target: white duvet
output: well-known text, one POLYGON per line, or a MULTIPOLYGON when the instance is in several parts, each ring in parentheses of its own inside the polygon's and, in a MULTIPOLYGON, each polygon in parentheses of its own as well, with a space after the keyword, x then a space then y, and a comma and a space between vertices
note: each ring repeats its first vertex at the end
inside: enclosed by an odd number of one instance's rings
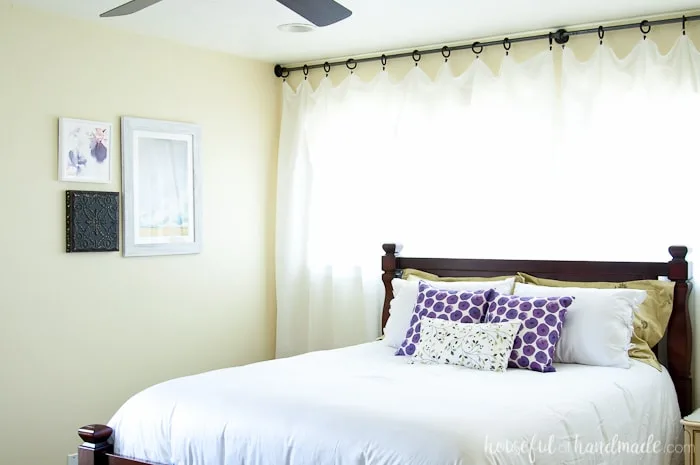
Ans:
POLYGON ((683 438, 676 395, 669 374, 635 361, 629 369, 556 364, 557 373, 538 373, 513 368, 504 373, 482 372, 454 366, 411 365, 382 342, 378 342, 220 370, 173 380, 151 387, 129 399, 108 423, 115 431, 114 440, 116 454, 164 464, 191 465, 309 465, 316 464, 357 465, 544 464, 561 465, 606 464, 635 465, 680 463, 683 438))

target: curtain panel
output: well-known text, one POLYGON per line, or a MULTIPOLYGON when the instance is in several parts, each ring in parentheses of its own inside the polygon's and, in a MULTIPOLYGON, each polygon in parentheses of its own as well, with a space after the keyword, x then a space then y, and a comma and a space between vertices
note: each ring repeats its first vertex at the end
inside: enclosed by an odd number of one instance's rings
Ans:
POLYGON ((599 260, 667 260, 666 248, 673 243, 693 246, 700 234, 693 210, 697 203, 695 138, 700 97, 700 55, 691 41, 682 35, 668 54, 662 56, 653 40, 641 40, 630 54, 621 59, 605 44, 583 63, 567 48, 558 66, 549 50, 521 63, 506 55, 497 74, 479 59, 457 77, 446 62, 432 80, 417 66, 395 83, 384 70, 368 83, 352 74, 336 87, 326 77, 315 90, 304 80, 296 90, 283 82, 283 112, 279 153, 276 239, 277 357, 371 341, 381 334, 380 319, 383 296, 380 263, 382 242, 403 242, 405 255, 485 258, 599 260))

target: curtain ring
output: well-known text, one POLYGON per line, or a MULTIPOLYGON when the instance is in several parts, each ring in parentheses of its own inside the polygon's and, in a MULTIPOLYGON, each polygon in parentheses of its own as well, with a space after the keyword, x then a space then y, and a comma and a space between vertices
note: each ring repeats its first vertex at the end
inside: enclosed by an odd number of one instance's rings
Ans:
POLYGON ((510 48, 511 48, 511 42, 509 38, 504 38, 503 42, 503 46, 506 51, 506 56, 508 56, 510 48))
POLYGON ((290 73, 288 69, 286 68, 285 67, 282 71, 281 76, 285 81, 287 77, 288 77, 290 73))
POLYGON ((602 45, 605 32, 603 27, 601 24, 598 29, 598 36, 600 40, 600 45, 602 45))
POLYGON ((474 54, 478 57, 482 52, 484 47, 479 43, 481 42, 475 42, 471 45, 471 49, 474 54), (477 48, 478 46, 478 50, 477 52, 477 48))
POLYGON ((304 79, 307 80, 309 70, 308 65, 304 64, 303 67, 303 73, 305 77, 304 79))
POLYGON ((646 34, 648 34, 649 33, 651 29, 651 25, 650 25, 648 20, 642 20, 640 24, 640 30, 644 36, 644 41, 646 38, 646 34), (646 26, 647 30, 645 31, 644 29, 646 26))
POLYGON ((349 58, 346 62, 346 67, 352 72, 357 66, 357 64, 353 58, 349 58), (349 66, 352 64, 354 64, 354 66, 349 66))
POLYGON ((328 61, 323 64, 323 68, 326 74, 326 77, 328 77, 328 74, 331 68, 331 67, 328 61))
POLYGON ((421 57, 421 55, 419 51, 418 50, 414 50, 412 56, 416 66, 418 66, 418 62, 420 61, 421 57))
POLYGON ((441 50, 441 53, 444 58, 446 63, 451 54, 451 52, 448 46, 443 46, 441 50))
POLYGON ((380 59, 382 66, 382 70, 385 70, 386 65, 388 60, 385 54, 382 54, 380 58, 380 59))
POLYGON ((686 17, 684 14, 682 17, 682 34, 685 35, 686 35, 686 17))
POLYGON ((553 47, 553 39, 554 33, 550 32, 549 32, 548 36, 549 46, 549 50, 552 51, 553 47))

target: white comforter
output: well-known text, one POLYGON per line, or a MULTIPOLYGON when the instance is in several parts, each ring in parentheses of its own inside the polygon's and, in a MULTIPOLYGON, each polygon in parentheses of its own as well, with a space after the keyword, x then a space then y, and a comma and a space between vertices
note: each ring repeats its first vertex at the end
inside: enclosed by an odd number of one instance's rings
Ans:
POLYGON ((165 382, 147 389, 128 400, 108 423, 114 430, 115 453, 165 464, 190 465, 303 465, 328 464, 343 465, 542 464, 562 465, 605 464, 635 465, 679 463, 683 437, 676 395, 669 375, 635 361, 630 369, 556 365, 558 372, 546 374, 514 369, 501 374, 450 366, 409 365, 381 341, 337 350, 316 352, 300 356, 215 371, 165 382))

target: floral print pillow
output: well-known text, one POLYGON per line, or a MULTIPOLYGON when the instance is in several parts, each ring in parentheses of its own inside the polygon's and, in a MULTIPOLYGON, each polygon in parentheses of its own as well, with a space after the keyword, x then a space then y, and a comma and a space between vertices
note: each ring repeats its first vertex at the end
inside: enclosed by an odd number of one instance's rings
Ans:
POLYGON ((423 318, 421 322, 422 327, 420 340, 413 356, 409 359, 409 363, 439 364, 459 365, 472 369, 485 371, 504 372, 507 368, 516 335, 521 326, 521 322, 485 323, 464 323, 433 318, 423 318))

